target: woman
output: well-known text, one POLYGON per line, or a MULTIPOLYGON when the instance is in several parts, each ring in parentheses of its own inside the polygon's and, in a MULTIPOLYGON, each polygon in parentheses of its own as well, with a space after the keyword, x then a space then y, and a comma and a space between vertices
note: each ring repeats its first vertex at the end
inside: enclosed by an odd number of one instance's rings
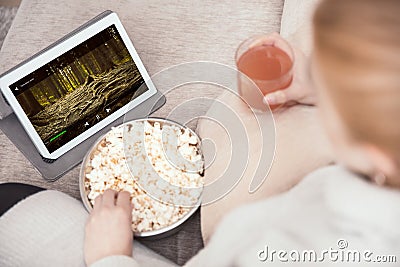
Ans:
MULTIPOLYGON (((264 201, 239 208, 224 219, 206 247, 186 265, 189 266, 253 266, 270 261, 276 264, 296 261, 296 251, 290 259, 289 251, 294 250, 300 251, 299 262, 303 250, 315 250, 316 256, 315 261, 322 261, 324 266, 341 262, 358 264, 383 260, 381 256, 400 255, 400 231, 396 223, 400 220, 400 209, 397 204, 400 199, 400 127, 398 120, 400 113, 400 17, 400 1, 390 0, 377 2, 373 0, 326 0, 318 7, 314 19, 315 47, 310 75, 318 94, 318 106, 326 129, 336 150, 336 154, 346 168, 339 166, 324 168, 309 175, 296 187, 289 192, 264 201), (333 255, 323 254, 331 248, 333 255), (284 253, 274 256, 273 250, 284 253), (346 254, 347 249, 357 250, 346 254)), ((130 257, 130 239, 126 238, 125 246, 116 251, 117 239, 113 251, 104 250, 100 253, 93 253, 93 248, 97 240, 93 237, 112 228, 103 217, 103 204, 98 204, 98 210, 91 215, 87 226, 86 261, 93 266, 136 266, 130 257)), ((293 100, 310 105, 316 99, 310 87, 297 79, 291 88, 265 96, 270 105, 293 100)), ((111 201, 114 194, 108 191, 100 202, 111 201)), ((130 219, 121 211, 121 226, 130 219)), ((310 261, 314 261, 311 253, 304 262, 308 266, 310 261)))
MULTIPOLYGON (((298 73, 291 88, 267 96, 266 100, 273 104, 294 100, 300 103, 311 104, 316 99, 324 124, 343 166, 333 166, 321 169, 306 176, 303 181, 289 192, 252 204, 241 207, 226 216, 215 232, 207 246, 188 262, 186 266, 255 266, 268 263, 276 265, 300 262, 307 266, 312 262, 321 262, 325 267, 342 261, 347 265, 367 262, 371 265, 379 261, 393 261, 400 251, 400 230, 396 223, 400 220, 400 193, 398 189, 400 182, 400 127, 398 120, 400 113, 400 36, 398 32, 400 28, 400 2, 393 0, 376 1, 372 0, 324 0, 318 8, 314 18, 315 48, 310 71, 310 75, 317 91, 317 97, 298 73)), ((132 258, 132 233, 130 229, 131 210, 128 193, 107 191, 98 198, 86 225, 84 256, 86 264, 93 267, 114 266, 139 266, 138 262, 132 258)), ((72 230, 75 220, 87 219, 76 206, 76 216, 66 223, 72 230)), ((82 256, 70 255, 66 250, 62 263, 73 266, 71 258, 82 256)), ((75 234, 73 239, 65 236, 65 243, 82 242, 75 234)), ((11 212, 6 214, 5 219, 11 221, 11 212)), ((133 249, 133 257, 141 253, 133 249)), ((19 209, 18 204, 10 210, 19 209)))

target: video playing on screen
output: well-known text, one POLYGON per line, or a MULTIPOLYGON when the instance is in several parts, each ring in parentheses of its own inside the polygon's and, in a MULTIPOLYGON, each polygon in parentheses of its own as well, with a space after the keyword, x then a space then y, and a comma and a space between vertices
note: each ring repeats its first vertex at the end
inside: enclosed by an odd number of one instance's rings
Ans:
POLYGON ((56 150, 100 121, 125 105, 149 89, 143 84, 144 80, 140 73, 114 25, 112 25, 79 45, 13 84, 10 88, 14 94, 50 153, 56 150))

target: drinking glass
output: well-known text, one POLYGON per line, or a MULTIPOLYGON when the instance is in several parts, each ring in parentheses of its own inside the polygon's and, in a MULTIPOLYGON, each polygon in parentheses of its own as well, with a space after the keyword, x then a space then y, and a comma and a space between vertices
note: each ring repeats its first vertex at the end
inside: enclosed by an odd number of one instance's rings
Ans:
MULTIPOLYGON (((235 58, 238 71, 238 88, 240 96, 254 109, 258 111, 268 111, 268 106, 263 101, 264 96, 269 93, 288 87, 292 80, 293 75, 294 55, 292 48, 283 38, 276 34, 270 35, 260 35, 252 37, 241 43, 236 52, 235 58)), ((277 109, 278 105, 270 106, 271 110, 277 109)))

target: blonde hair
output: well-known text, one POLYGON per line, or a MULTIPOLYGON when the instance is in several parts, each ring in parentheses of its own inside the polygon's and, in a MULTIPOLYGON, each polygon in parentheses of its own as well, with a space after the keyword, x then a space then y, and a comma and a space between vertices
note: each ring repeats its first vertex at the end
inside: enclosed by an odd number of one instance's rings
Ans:
POLYGON ((400 162, 400 0, 324 0, 318 7, 314 16, 314 36, 315 52, 320 64, 323 76, 328 88, 328 93, 352 138, 362 142, 374 144, 387 153, 398 163, 400 162))

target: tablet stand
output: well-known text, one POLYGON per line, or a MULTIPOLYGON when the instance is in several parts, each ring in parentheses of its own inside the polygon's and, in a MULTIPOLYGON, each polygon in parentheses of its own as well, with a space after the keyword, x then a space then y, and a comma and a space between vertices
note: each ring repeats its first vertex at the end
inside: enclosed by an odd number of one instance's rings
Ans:
POLYGON ((147 100, 131 110, 124 116, 119 118, 95 134, 66 153, 56 160, 44 159, 39 153, 28 135, 16 116, 6 102, 4 98, 0 94, 0 129, 41 174, 45 180, 54 181, 60 178, 70 170, 81 162, 83 158, 96 140, 102 135, 111 129, 111 127, 121 124, 125 117, 125 120, 131 120, 146 117, 164 105, 166 101, 165 96, 159 92, 158 92, 147 100))

